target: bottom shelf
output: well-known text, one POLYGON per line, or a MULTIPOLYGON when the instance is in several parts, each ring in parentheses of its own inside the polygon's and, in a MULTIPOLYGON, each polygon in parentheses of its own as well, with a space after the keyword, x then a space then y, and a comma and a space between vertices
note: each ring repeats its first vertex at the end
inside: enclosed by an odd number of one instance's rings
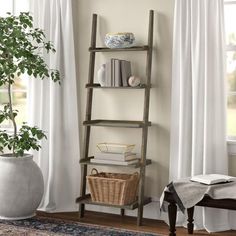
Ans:
MULTIPOLYGON (((138 206, 138 200, 137 200, 134 202, 128 205, 114 205, 102 203, 94 202, 92 202, 91 197, 91 195, 89 194, 87 194, 83 197, 79 197, 76 199, 76 203, 80 203, 87 204, 103 206, 113 207, 117 208, 128 209, 132 210, 137 208, 138 206)), ((144 197, 144 201, 143 205, 145 205, 151 202, 151 198, 149 197, 144 197)))

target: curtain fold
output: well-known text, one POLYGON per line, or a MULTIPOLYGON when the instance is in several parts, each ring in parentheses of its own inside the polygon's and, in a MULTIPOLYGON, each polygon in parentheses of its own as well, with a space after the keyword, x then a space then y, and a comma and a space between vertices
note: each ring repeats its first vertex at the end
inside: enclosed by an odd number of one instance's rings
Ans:
MULTIPOLYGON (((228 170, 228 159, 226 145, 226 108, 225 73, 225 58, 224 5, 223 0, 175 0, 175 8, 173 42, 172 86, 171 135, 170 166, 170 181, 184 177, 200 174, 218 173, 227 174, 228 170)), ((233 226, 229 224, 228 211, 206 208, 204 209, 198 208, 195 213, 195 225, 199 228, 204 228, 210 232, 226 230, 231 229, 233 226)), ((179 216, 178 222, 181 226, 186 224, 183 216, 179 216)))
POLYGON ((44 30, 48 40, 52 41, 57 53, 49 55, 45 54, 44 57, 49 67, 59 69, 61 76, 61 85, 46 79, 42 81, 31 79, 29 87, 29 97, 30 123, 38 126, 46 131, 48 139, 42 142, 42 148, 39 153, 35 153, 35 160, 42 170, 44 178, 45 188, 45 193, 39 209, 50 212, 69 211, 77 211, 77 206, 74 199, 79 195, 80 178, 79 155, 80 157, 79 136, 78 105, 77 101, 75 57, 74 41, 71 0, 35 0, 30 2, 30 7, 34 20, 35 27, 38 27, 44 30))

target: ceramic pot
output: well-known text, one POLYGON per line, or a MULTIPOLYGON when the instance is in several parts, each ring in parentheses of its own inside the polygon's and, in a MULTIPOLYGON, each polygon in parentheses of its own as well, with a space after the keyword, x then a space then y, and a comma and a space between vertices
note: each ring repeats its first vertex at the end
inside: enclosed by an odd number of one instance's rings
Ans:
POLYGON ((37 209, 41 201, 43 195, 44 189, 44 185, 42 173, 40 169, 34 161, 32 155, 26 154, 22 157, 13 157, 12 154, 5 154, 0 156, 0 219, 13 220, 24 219, 29 218, 34 216, 37 209))
POLYGON ((106 34, 105 39, 105 45, 109 48, 124 48, 133 46, 133 45, 135 38, 133 34, 134 33, 127 32, 123 32, 125 33, 110 33, 106 34))

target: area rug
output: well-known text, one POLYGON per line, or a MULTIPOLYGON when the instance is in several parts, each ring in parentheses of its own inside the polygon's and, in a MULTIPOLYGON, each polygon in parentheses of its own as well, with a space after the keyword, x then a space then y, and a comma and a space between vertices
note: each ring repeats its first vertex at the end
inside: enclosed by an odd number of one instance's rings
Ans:
POLYGON ((148 236, 153 236, 157 234, 139 232, 108 227, 89 224, 81 223, 65 220, 54 219, 45 217, 37 217, 39 216, 33 218, 24 220, 10 221, 0 220, 0 235, 9 236, 53 236, 58 235, 91 236, 148 236))

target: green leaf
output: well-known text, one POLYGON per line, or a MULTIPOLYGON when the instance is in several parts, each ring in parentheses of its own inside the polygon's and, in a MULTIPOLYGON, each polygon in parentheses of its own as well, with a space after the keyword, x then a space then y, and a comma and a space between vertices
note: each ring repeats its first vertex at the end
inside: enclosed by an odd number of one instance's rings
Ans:
MULTIPOLYGON (((60 74, 58 70, 49 68, 44 59, 44 53, 54 53, 55 49, 52 42, 46 40, 46 36, 43 30, 33 27, 33 18, 29 12, 21 12, 19 16, 15 16, 10 13, 8 13, 6 17, 0 17, 0 86, 14 84, 16 80, 23 74, 25 73, 39 79, 48 78, 55 82, 60 82, 60 74)), ((26 124, 24 124, 19 131, 16 136, 10 135, 5 131, 4 132, 0 131, 0 151, 7 147, 15 153, 20 156, 24 154, 24 151, 32 149, 39 150, 40 146, 39 142, 46 137, 45 133, 36 127, 31 127, 26 124)), ((6 104, 0 112, 0 123, 4 122, 4 120, 14 120, 17 115, 18 111, 14 110, 11 105, 6 104)))

